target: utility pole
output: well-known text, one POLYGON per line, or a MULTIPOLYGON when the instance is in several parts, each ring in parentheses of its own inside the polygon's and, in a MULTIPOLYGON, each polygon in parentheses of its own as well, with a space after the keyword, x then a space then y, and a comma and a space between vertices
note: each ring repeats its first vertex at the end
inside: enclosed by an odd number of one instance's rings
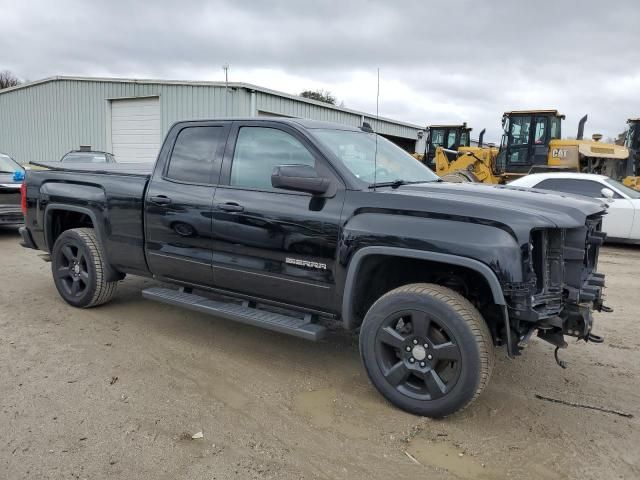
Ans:
POLYGON ((222 67, 225 73, 225 117, 228 117, 228 74, 229 64, 225 63, 222 67))

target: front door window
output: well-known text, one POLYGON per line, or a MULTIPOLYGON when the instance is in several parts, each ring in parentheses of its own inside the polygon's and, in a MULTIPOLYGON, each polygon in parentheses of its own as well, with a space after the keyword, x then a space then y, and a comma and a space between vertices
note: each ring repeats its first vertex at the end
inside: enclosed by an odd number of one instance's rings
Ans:
POLYGON ((510 118, 509 127, 509 137, 510 143, 507 161, 509 165, 523 167, 529 164, 529 154, 530 138, 532 118, 529 114, 522 116, 515 116, 510 118))
POLYGON ((271 182, 271 175, 275 167, 281 165, 307 165, 315 167, 315 160, 311 153, 295 138, 286 132, 274 128, 254 127, 242 127, 239 131, 232 164, 230 185, 234 186, 267 190, 273 189, 271 182))
POLYGON ((521 116, 517 117, 511 117, 510 128, 511 145, 514 146, 525 145, 529 143, 530 133, 531 120, 531 116, 521 116))
POLYGON ((444 135, 445 133, 443 129, 432 129, 430 133, 430 142, 434 147, 441 146, 444 144, 444 135))

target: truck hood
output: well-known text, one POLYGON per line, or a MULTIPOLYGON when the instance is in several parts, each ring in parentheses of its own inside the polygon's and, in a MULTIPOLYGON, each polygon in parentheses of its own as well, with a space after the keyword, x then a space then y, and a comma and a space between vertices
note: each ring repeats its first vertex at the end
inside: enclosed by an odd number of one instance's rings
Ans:
POLYGON ((605 212, 606 204, 602 201, 581 196, 519 187, 503 186, 474 183, 455 183, 436 182, 402 186, 396 189, 386 188, 377 190, 391 196, 405 196, 404 205, 413 205, 413 209, 459 217, 460 216, 482 221, 497 222, 516 230, 529 231, 534 228, 574 228, 584 225, 588 216, 605 212))

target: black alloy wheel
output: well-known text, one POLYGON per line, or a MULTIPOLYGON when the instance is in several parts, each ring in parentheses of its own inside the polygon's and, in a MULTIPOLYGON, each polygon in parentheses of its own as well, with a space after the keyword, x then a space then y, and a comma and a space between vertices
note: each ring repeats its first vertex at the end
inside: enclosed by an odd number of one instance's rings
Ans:
POLYGON ((57 252, 56 259, 56 263, 57 267, 54 272, 67 297, 78 298, 85 294, 89 286, 89 269, 86 257, 81 247, 68 242, 57 252))
POLYGON ((68 303, 76 307, 86 308, 96 306, 108 302, 115 293, 118 281, 107 281, 105 273, 106 267, 100 245, 95 232, 93 228, 76 228, 62 232, 55 241, 51 254, 54 283, 61 297, 68 303))
POLYGON ((464 297, 451 289, 435 284, 422 283, 402 286, 387 293, 378 299, 367 312, 360 331, 360 353, 369 378, 382 395, 394 405, 408 412, 429 417, 440 418, 462 410, 477 398, 489 381, 494 361, 493 340, 486 323, 476 308, 464 297))
POLYGON ((433 400, 449 393, 459 378, 461 366, 461 353, 458 345, 448 329, 429 313, 417 310, 407 310, 393 313, 386 318, 376 337, 376 354, 379 366, 387 382, 403 395, 419 400, 433 400))

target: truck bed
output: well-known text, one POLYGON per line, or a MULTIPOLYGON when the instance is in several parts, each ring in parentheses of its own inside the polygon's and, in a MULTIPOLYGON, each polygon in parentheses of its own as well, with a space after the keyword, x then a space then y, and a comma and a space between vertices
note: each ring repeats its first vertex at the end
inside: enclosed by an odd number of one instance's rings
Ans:
POLYGON ((84 173, 112 174, 117 175, 150 176, 153 170, 154 165, 150 163, 81 163, 43 162, 32 162, 29 164, 51 170, 84 173))
POLYGON ((106 163, 99 164, 79 163, 44 162, 31 164, 35 166, 26 172, 27 194, 36 196, 45 202, 29 202, 27 207, 35 221, 30 226, 30 233, 37 248, 50 251, 54 243, 47 243, 45 230, 55 224, 73 221, 81 225, 90 224, 98 232, 105 255, 109 258, 111 266, 122 272, 144 274, 148 273, 144 254, 143 207, 145 191, 154 165, 135 163, 120 164, 106 163), (58 215, 57 211, 69 211, 73 213, 58 215))

